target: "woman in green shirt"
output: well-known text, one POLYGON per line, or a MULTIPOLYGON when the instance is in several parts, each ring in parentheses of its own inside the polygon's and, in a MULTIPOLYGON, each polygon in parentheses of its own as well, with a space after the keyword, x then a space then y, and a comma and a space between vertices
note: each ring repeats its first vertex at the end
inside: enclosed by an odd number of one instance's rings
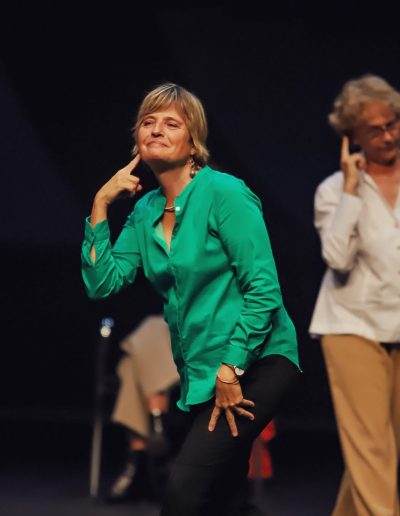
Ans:
POLYGON ((132 284, 139 267, 163 298, 165 318, 170 328, 173 355, 181 378, 180 408, 191 413, 192 425, 172 470, 163 505, 162 516, 187 516, 214 512, 225 515, 246 513, 246 475, 252 442, 276 413, 277 407, 296 377, 299 369, 295 329, 284 307, 273 257, 259 199, 242 181, 231 175, 214 170, 207 165, 208 151, 206 147, 207 127, 203 106, 197 97, 177 84, 165 83, 148 93, 141 104, 134 129, 134 159, 110 179, 96 194, 90 218, 86 221, 85 236, 82 249, 82 274, 90 298, 104 298, 132 284), (160 184, 159 188, 149 192, 137 202, 115 244, 111 245, 107 218, 109 205, 120 195, 133 196, 143 188, 134 171, 140 160, 148 165, 160 184))

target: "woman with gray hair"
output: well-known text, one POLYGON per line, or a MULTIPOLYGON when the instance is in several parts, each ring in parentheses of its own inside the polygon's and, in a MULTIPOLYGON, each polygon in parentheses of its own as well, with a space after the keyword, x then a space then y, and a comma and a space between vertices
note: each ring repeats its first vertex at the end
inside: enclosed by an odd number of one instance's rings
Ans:
POLYGON ((179 408, 190 413, 191 426, 173 465, 166 488, 162 516, 227 516, 256 514, 248 503, 247 474, 252 443, 273 417, 295 381, 299 370, 296 334, 293 324, 285 309, 260 201, 243 181, 232 175, 215 170, 207 165, 208 153, 206 145, 207 127, 203 106, 195 95, 178 85, 166 83, 148 93, 141 104, 134 130, 135 156, 131 163, 116 173, 96 194, 82 247, 83 276, 89 296, 95 298, 106 297, 133 283, 137 270, 141 269, 163 298, 164 315, 169 327, 173 354, 180 378, 179 408), (120 194, 132 196, 141 190, 140 178, 133 173, 141 159, 152 171, 161 186, 142 197, 136 204, 115 244, 111 246, 107 221, 108 207, 120 194))
POLYGON ((327 178, 318 186, 315 197, 315 226, 319 233, 323 258, 327 266, 311 321, 310 332, 313 336, 320 337, 329 380, 345 467, 334 511, 335 516, 366 515, 393 516, 399 514, 397 474, 400 443, 400 156, 400 94, 385 79, 372 75, 366 75, 346 83, 334 103, 334 110, 329 116, 329 123, 342 137, 340 170, 327 178), (352 152, 350 145, 358 146, 358 152, 352 152))

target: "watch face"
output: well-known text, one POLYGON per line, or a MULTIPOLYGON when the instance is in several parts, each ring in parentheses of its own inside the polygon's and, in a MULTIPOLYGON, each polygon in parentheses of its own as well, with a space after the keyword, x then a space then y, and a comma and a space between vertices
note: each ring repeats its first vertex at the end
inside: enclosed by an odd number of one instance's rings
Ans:
POLYGON ((234 371, 237 376, 241 376, 243 375, 245 371, 242 369, 236 366, 234 366, 234 371))

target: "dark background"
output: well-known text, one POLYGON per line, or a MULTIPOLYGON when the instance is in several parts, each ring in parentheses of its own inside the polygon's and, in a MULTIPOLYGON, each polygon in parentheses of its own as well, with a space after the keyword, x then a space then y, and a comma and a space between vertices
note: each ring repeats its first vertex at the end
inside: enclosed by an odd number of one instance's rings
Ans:
MULTIPOLYGON (((395 13, 387 3, 383 14, 361 10, 357 4, 337 2, 316 10, 288 2, 262 9, 251 4, 192 7, 182 3, 144 4, 127 9, 112 3, 75 8, 68 3, 26 5, 16 2, 4 12, 1 20, 0 101, 1 171, 0 233, 2 252, 1 399, 0 418, 4 422, 20 421, 23 426, 39 421, 90 421, 93 407, 93 376, 100 318, 110 316, 116 320, 110 352, 110 370, 118 354, 118 341, 150 311, 159 311, 161 305, 153 290, 142 277, 135 287, 107 301, 96 302, 86 299, 80 275, 80 249, 84 218, 89 212, 94 193, 114 172, 129 161, 132 142, 130 132, 138 105, 145 91, 165 80, 177 82, 196 93, 204 103, 208 117, 212 161, 218 168, 243 178, 262 200, 287 308, 298 330, 303 377, 280 421, 284 427, 303 430, 334 431, 334 421, 324 365, 318 343, 310 339, 307 331, 323 270, 318 240, 312 224, 314 191, 319 182, 338 168, 339 140, 325 120, 344 81, 365 73, 379 74, 400 88, 399 35, 395 13)), ((113 205, 111 216, 114 237, 133 204, 126 201, 113 205)), ((153 178, 142 169, 144 192, 156 185, 153 178)))

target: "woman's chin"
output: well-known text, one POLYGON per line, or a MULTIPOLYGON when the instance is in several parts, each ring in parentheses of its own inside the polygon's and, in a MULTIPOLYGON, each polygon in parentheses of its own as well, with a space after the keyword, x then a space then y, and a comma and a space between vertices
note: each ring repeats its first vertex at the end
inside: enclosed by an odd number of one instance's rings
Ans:
POLYGON ((155 149, 150 149, 140 153, 141 155, 141 159, 145 162, 167 161, 168 161, 168 157, 166 156, 165 149, 159 148, 153 148, 155 149))
POLYGON ((156 156, 152 155, 150 156, 142 156, 141 158, 144 163, 149 167, 152 169, 158 169, 168 167, 169 163, 169 161, 164 158, 160 156, 156 156))
POLYGON ((380 157, 381 164, 385 166, 390 166, 394 165, 398 157, 398 151, 396 150, 392 150, 394 151, 390 151, 383 153, 380 157))

